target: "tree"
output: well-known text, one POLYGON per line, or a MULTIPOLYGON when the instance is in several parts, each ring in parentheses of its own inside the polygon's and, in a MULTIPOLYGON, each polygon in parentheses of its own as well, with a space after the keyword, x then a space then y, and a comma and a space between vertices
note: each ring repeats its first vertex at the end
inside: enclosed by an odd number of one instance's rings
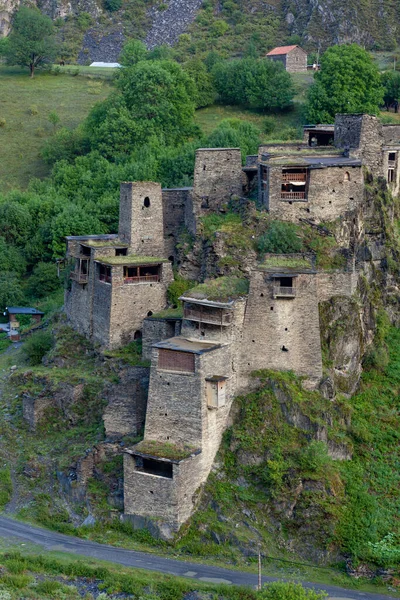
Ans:
POLYGON ((396 109, 400 98, 400 73, 393 71, 387 71, 381 74, 382 84, 384 88, 384 100, 385 108, 388 110, 390 106, 395 105, 396 109))
POLYGON ((119 91, 93 108, 86 122, 86 129, 93 148, 100 150, 103 155, 112 158, 117 154, 128 154, 137 148, 156 139, 162 145, 179 145, 198 132, 194 122, 196 87, 192 79, 177 62, 166 60, 159 61, 143 60, 132 66, 121 69, 115 83, 119 91))
POLYGON ((213 70, 214 83, 222 101, 228 104, 237 104, 267 110, 284 109, 290 107, 295 92, 291 76, 285 70, 281 64, 264 59, 247 58, 229 61, 217 62, 213 70))
POLYGON ((0 311, 2 311, 8 306, 17 306, 23 305, 24 301, 24 295, 22 289, 21 284, 18 277, 15 273, 11 272, 0 272, 0 311))
POLYGON ((214 103, 216 98, 216 92, 211 74, 207 70, 205 64, 199 59, 193 59, 184 64, 184 69, 194 81, 197 91, 195 98, 196 104, 196 108, 200 108, 208 106, 214 103))
POLYGON ((57 268, 56 264, 52 263, 39 262, 35 267, 28 283, 29 294, 35 298, 40 298, 45 296, 60 288, 61 284, 59 277, 57 275, 57 268))
POLYGON ((38 9, 21 6, 13 20, 12 28, 5 51, 8 64, 21 66, 29 68, 31 77, 33 78, 35 69, 53 61, 56 55, 57 49, 55 38, 55 32, 53 24, 50 18, 42 14, 38 9))
POLYGON ((379 108, 383 101, 383 88, 379 72, 370 55, 366 51, 356 44, 349 45, 337 45, 330 48, 324 53, 321 59, 321 70, 314 75, 315 80, 308 93, 307 112, 308 121, 312 123, 333 123, 336 113, 359 113, 378 114, 379 108))
POLYGON ((119 57, 119 63, 124 66, 127 67, 134 65, 136 65, 139 61, 144 60, 147 56, 148 52, 145 45, 141 41, 137 40, 131 40, 124 44, 123 48, 119 57))

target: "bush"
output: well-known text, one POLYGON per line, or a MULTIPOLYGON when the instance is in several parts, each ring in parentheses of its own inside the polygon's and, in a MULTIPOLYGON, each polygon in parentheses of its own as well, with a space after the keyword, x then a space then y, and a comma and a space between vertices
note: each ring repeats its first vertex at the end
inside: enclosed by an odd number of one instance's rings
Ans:
POLYGON ((304 588, 301 584, 294 583, 274 582, 275 583, 265 584, 261 591, 257 594, 260 600, 322 600, 328 597, 328 594, 304 588))
POLYGON ((114 12, 120 9, 122 5, 122 0, 104 0, 104 8, 110 12, 114 12))
POLYGON ((61 287, 60 280, 57 275, 57 266, 52 263, 39 262, 35 267, 29 281, 29 293, 35 298, 41 298, 50 294, 61 287))
POLYGON ((41 364, 42 360, 45 355, 51 348, 53 344, 53 337, 49 331, 40 331, 30 336, 25 343, 23 347, 24 352, 28 359, 30 364, 34 366, 41 364))
POLYGON ((273 221, 264 235, 259 238, 257 245, 259 252, 263 254, 268 252, 275 253, 293 253, 300 252, 302 248, 302 243, 297 234, 297 229, 295 225, 287 222, 273 221))
POLYGON ((169 286, 167 292, 167 296, 169 303, 174 306, 178 306, 182 303, 179 301, 179 297, 184 294, 184 292, 190 289, 196 285, 196 282, 182 278, 181 276, 176 276, 176 278, 169 286))
POLYGON ((5 468, 0 469, 0 510, 2 510, 5 506, 11 499, 12 491, 12 483, 10 471, 8 467, 3 467, 5 468))
POLYGON ((274 119, 271 117, 266 117, 264 121, 263 127, 264 133, 266 133, 268 135, 272 133, 275 129, 276 124, 274 119))

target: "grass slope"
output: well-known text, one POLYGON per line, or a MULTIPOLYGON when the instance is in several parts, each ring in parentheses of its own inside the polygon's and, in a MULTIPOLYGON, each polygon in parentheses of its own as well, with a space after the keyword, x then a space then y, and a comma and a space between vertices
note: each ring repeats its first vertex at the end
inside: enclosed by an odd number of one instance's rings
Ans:
POLYGON ((85 77, 66 75, 61 74, 57 76, 46 73, 39 73, 31 80, 26 70, 0 66, 0 119, 6 122, 0 129, 0 193, 15 188, 25 188, 32 177, 45 177, 49 171, 48 167, 41 159, 39 153, 44 141, 53 135, 55 129, 49 120, 49 113, 56 112, 60 118, 59 126, 74 128, 84 119, 95 102, 105 98, 109 94, 110 86, 106 81, 92 80, 85 77))

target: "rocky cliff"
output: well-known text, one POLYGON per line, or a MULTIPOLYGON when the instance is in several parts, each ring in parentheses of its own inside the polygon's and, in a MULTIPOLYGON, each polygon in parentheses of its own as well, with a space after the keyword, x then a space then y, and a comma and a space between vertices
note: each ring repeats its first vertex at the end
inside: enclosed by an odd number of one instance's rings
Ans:
MULTIPOLYGON (((271 0, 267 3, 256 0, 231 1, 222 3, 215 0, 170 0, 164 3, 138 0, 123 0, 121 7, 115 12, 109 12, 101 0, 35 0, 40 9, 54 19, 66 19, 67 23, 61 31, 71 38, 71 20, 74 24, 74 46, 72 54, 65 57, 70 60, 79 58, 79 63, 87 63, 93 60, 113 61, 117 59, 124 39, 131 37, 143 39, 149 48, 162 44, 175 45, 182 33, 189 32, 189 43, 195 44, 197 51, 204 52, 211 48, 224 49, 233 54, 241 53, 251 40, 260 54, 274 45, 287 43, 289 37, 295 35, 297 41, 312 50, 323 50, 331 44, 355 42, 372 49, 394 49, 399 41, 400 8, 389 0, 368 0, 361 4, 351 0, 345 3, 334 0, 271 0)), ((19 4, 19 0, 1 0, 0 5, 0 36, 9 32, 12 13, 19 4)))

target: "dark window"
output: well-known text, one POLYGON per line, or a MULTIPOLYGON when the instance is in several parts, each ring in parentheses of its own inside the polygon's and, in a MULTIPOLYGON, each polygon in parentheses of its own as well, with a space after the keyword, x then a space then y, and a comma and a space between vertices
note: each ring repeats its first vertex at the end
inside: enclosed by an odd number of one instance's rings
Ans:
POLYGON ((124 266, 124 283, 135 283, 154 282, 158 282, 160 279, 160 265, 152 265, 148 266, 144 265, 145 266, 124 266))
POLYGON ((158 368, 164 370, 176 371, 183 372, 188 372, 195 373, 195 355, 191 353, 179 351, 164 349, 159 350, 158 364, 158 368))
POLYGON ((287 288, 293 287, 293 278, 291 277, 281 277, 279 281, 280 281, 280 286, 283 287, 289 287, 287 288))
POLYGON ((168 462, 160 461, 153 459, 136 456, 135 458, 136 470, 142 472, 148 473, 149 474, 168 478, 172 479, 173 475, 173 467, 172 463, 168 462))
POLYGON ((150 201, 149 197, 145 197, 144 202, 144 207, 148 208, 149 206, 150 208, 150 201))
POLYGON ((127 248, 118 248, 117 250, 116 248, 115 255, 118 256, 126 256, 127 254, 127 248))
POLYGON ((395 161, 396 159, 396 153, 394 152, 389 152, 388 156, 388 160, 391 161, 395 161))
POLYGON ((389 183, 392 183, 394 180, 394 169, 388 169, 388 174, 387 179, 389 183))
POLYGON ((80 247, 81 254, 85 256, 90 256, 91 254, 91 249, 89 247, 82 245, 80 247))
POLYGON ((100 264, 99 267, 99 280, 103 282, 110 283, 111 283, 111 267, 100 264))

